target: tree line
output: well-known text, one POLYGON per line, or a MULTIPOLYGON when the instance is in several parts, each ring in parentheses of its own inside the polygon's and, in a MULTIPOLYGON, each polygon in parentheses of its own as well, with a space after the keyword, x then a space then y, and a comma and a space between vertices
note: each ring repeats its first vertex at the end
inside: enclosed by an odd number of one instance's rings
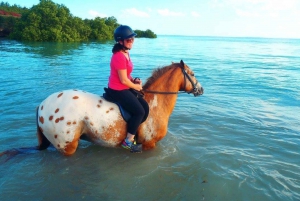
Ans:
MULTIPOLYGON (((50 0, 40 0, 39 4, 35 5, 29 9, 24 7, 23 8, 15 4, 11 6, 8 3, 0 2, 0 36, 7 36, 12 39, 24 41, 46 41, 69 42, 73 42, 93 40, 112 40, 114 30, 120 25, 115 17, 97 17, 94 19, 82 19, 71 14, 69 9, 62 4, 57 4, 50 0)), ((138 35, 137 37, 155 38, 158 36, 148 29, 147 31, 134 30, 138 35)))

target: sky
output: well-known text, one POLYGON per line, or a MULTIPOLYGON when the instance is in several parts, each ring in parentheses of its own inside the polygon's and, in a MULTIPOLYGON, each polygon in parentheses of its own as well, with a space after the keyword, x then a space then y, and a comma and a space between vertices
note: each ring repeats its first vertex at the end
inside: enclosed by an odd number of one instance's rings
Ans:
MULTIPOLYGON (((158 35, 175 35, 198 36, 214 36, 237 37, 253 37, 276 38, 300 38, 300 0, 132 0, 128 1, 112 0, 51 0, 58 4, 62 4, 69 8, 72 15, 85 19, 93 19, 98 16, 101 17, 109 17, 114 16, 117 20, 119 24, 128 25, 133 29, 145 30, 149 29, 158 35)), ((7 2, 11 5, 15 4, 29 8, 39 3, 39 0, 2 0, 0 1, 7 2)))

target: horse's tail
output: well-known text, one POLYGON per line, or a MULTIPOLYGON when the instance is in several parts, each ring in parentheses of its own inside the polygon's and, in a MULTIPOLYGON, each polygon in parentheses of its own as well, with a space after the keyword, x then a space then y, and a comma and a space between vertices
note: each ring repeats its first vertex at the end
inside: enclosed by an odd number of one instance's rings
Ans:
POLYGON ((37 133, 38 143, 39 143, 37 147, 35 148, 38 150, 43 150, 48 148, 50 144, 50 141, 46 138, 41 129, 39 126, 38 121, 39 117, 38 119, 38 113, 39 107, 37 107, 36 110, 36 121, 37 133))
POLYGON ((36 110, 36 121, 38 142, 39 142, 38 146, 32 147, 15 148, 8 150, 5 151, 0 153, 0 157, 6 155, 7 157, 5 161, 7 161, 13 157, 19 154, 30 153, 36 152, 38 150, 43 150, 48 148, 50 144, 50 141, 45 137, 38 124, 38 111, 39 107, 37 107, 36 110))

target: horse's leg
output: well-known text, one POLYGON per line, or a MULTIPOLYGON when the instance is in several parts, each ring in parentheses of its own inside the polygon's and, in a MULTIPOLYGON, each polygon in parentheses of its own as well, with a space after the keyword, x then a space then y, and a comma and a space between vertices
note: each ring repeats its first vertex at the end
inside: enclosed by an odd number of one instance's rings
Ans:
POLYGON ((69 156, 75 153, 76 149, 77 149, 80 138, 81 135, 83 130, 84 124, 84 122, 81 122, 78 126, 75 131, 74 138, 72 142, 68 143, 64 150, 64 155, 69 156))
POLYGON ((143 149, 145 150, 149 150, 155 148, 156 144, 153 140, 148 142, 143 143, 143 149))
POLYGON ((38 119, 38 113, 39 107, 37 107, 36 112, 36 119, 37 133, 38 143, 39 145, 37 146, 37 150, 43 150, 48 148, 50 144, 50 142, 44 135, 40 127, 39 128, 38 119))
MULTIPOLYGON (((151 127, 151 124, 141 124, 143 125, 139 128, 138 133, 138 134, 142 133, 141 134, 139 137, 139 142, 143 144, 143 149, 146 150, 152 149, 156 147, 156 143, 162 139, 166 135, 167 131, 167 122, 165 125, 161 120, 161 124, 162 124, 159 129, 151 127)), ((154 123, 152 124, 156 124, 158 123, 154 123)), ((159 118, 160 117, 156 118, 159 119, 159 118)))

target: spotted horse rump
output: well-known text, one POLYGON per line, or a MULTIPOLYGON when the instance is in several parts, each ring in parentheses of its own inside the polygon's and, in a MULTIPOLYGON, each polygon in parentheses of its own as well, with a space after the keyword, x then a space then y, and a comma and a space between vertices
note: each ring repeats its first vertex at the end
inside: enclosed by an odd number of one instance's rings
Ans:
POLYGON ((51 95, 40 104, 38 108, 38 126, 40 130, 51 143, 59 150, 68 155, 69 152, 76 151, 71 147, 77 147, 78 140, 82 134, 87 134, 92 141, 92 142, 103 146, 114 147, 118 146, 125 137, 126 131, 126 125, 120 113, 117 105, 107 101, 101 96, 78 90, 66 90, 51 95))

